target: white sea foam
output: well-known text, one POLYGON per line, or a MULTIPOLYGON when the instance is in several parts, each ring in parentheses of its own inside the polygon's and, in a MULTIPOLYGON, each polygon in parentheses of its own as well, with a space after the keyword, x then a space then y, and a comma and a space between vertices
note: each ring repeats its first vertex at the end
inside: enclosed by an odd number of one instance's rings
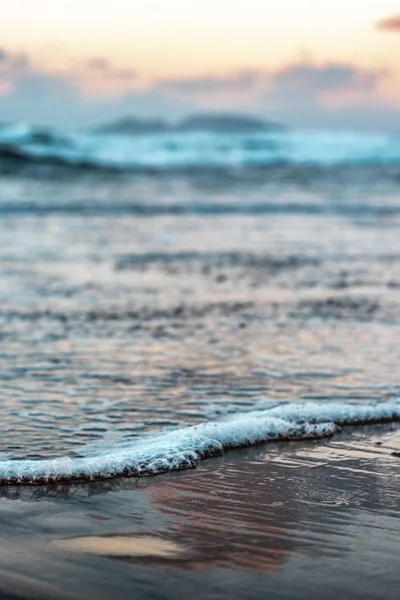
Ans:
POLYGON ((220 420, 146 436, 141 439, 103 448, 95 453, 88 452, 76 457, 67 457, 50 460, 10 460, 0 462, 0 480, 2 484, 28 483, 33 484, 60 481, 106 479, 118 476, 143 476, 181 469, 194 468, 201 459, 221 454, 226 450, 274 440, 295 440, 316 439, 334 435, 340 425, 351 425, 400 420, 400 401, 372 404, 318 403, 290 403, 250 412, 233 414, 220 420))

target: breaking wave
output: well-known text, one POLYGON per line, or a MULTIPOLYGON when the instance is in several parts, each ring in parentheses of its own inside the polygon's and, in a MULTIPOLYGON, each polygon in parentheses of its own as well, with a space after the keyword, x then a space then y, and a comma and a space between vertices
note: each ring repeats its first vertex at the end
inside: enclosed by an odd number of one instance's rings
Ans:
POLYGON ((114 478, 119 476, 134 477, 153 475, 178 470, 195 468, 202 459, 220 455, 226 450, 270 441, 318 439, 334 435, 341 426, 396 421, 400 420, 400 401, 369 404, 348 404, 288 403, 261 410, 233 414, 219 420, 157 434, 150 434, 134 441, 127 441, 111 447, 87 447, 74 457, 39 460, 8 460, 0 462, 0 484, 42 484, 50 482, 60 482, 83 481, 114 478))
POLYGON ((241 133, 224 132, 174 131, 129 136, 117 133, 81 132, 64 132, 20 124, 0 127, 0 165, 6 163, 19 167, 25 164, 62 165, 74 168, 131 171, 147 169, 171 170, 176 169, 285 165, 316 165, 324 166, 347 165, 391 165, 400 163, 400 138, 396 136, 325 131, 314 132, 282 130, 241 133))

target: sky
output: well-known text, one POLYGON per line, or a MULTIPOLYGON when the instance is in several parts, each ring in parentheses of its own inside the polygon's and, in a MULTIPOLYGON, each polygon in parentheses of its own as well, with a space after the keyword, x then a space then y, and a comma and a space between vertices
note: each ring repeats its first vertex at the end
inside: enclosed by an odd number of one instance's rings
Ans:
POLYGON ((148 0, 141 2, 126 0, 15 0, 0 4, 0 121, 21 121, 60 127, 85 127, 127 116, 146 118, 160 117, 175 120, 194 112, 245 112, 301 127, 400 131, 400 0, 218 0, 148 0))

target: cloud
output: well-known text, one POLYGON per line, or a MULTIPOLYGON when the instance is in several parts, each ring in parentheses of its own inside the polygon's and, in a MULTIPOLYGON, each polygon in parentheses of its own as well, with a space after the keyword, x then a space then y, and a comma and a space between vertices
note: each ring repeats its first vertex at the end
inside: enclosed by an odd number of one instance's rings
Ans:
POLYGON ((75 87, 61 77, 48 75, 44 75, 32 72, 28 72, 21 76, 7 80, 3 80, 2 84, 7 92, 0 96, 0 112, 2 121, 29 121, 41 124, 61 124, 79 114, 81 102, 78 91, 75 87))
POLYGON ((390 72, 377 69, 364 69, 342 62, 333 62, 318 64, 303 60, 280 69, 271 75, 267 88, 263 97, 265 112, 276 120, 282 120, 293 126, 306 128, 313 127, 375 130, 376 131, 388 130, 392 128, 394 119, 400 119, 400 106, 391 105, 381 91, 382 84, 390 77, 390 72))
POLYGON ((12 55, 5 50, 0 48, 0 97, 9 96, 14 90, 16 81, 20 78, 28 74, 29 74, 29 62, 26 56, 22 54, 12 55))
POLYGON ((93 58, 89 60, 87 64, 90 69, 98 70, 103 71, 108 71, 110 68, 110 64, 108 60, 104 58, 93 58))
POLYGON ((136 70, 132 69, 122 68, 117 68, 110 63, 106 58, 100 57, 90 59, 86 66, 89 71, 110 77, 113 77, 121 79, 131 79, 136 78, 138 74, 136 70))
POLYGON ((125 115, 135 114, 144 116, 165 115, 174 118, 185 112, 192 110, 194 105, 183 100, 172 100, 156 89, 137 89, 136 82, 137 73, 132 70, 118 69, 104 58, 96 58, 88 63, 80 64, 67 71, 47 71, 37 65, 26 55, 8 53, 2 50, 0 64, 0 121, 27 121, 40 125, 66 127, 87 127, 125 115))
POLYGON ((377 27, 379 30, 391 32, 399 32, 400 34, 400 14, 398 15, 392 16, 382 20, 377 23, 377 27))
POLYGON ((242 91, 246 86, 253 86, 258 83, 261 79, 265 78, 265 74, 255 71, 244 71, 225 76, 215 76, 207 75, 200 77, 191 78, 169 79, 159 82, 158 89, 168 92, 184 94, 197 94, 225 92, 238 90, 242 91))
POLYGON ((363 69, 343 62, 314 63, 311 59, 301 59, 274 71, 250 70, 218 76, 206 74, 200 77, 164 79, 148 84, 135 69, 120 69, 104 57, 95 57, 86 62, 73 65, 68 71, 46 70, 25 54, 12 54, 0 48, 0 113, 2 121, 28 121, 43 125, 66 127, 86 127, 125 116, 179 118, 195 111, 210 111, 249 112, 292 125, 306 127, 359 127, 367 129, 390 129, 392 121, 400 119, 400 108, 389 104, 381 93, 381 85, 390 74, 384 71, 363 69))
MULTIPOLYGON (((332 123, 335 110, 345 122, 346 107, 352 112, 354 106, 364 106, 367 101, 374 103, 379 107, 379 90, 381 83, 390 74, 383 70, 363 69, 344 62, 315 63, 309 58, 303 58, 274 71, 243 71, 228 75, 162 80, 155 89, 172 98, 189 99, 195 102, 197 107, 203 110, 239 110, 264 114, 293 124, 309 126, 316 120, 321 124, 325 115, 332 123)), ((353 113, 346 123, 354 119, 353 113)))
POLYGON ((313 104, 325 101, 330 97, 347 94, 365 95, 375 92, 383 78, 387 76, 386 72, 379 70, 360 69, 353 65, 340 62, 331 62, 323 64, 316 64, 309 60, 300 60, 273 72, 263 71, 244 71, 228 75, 164 80, 157 84, 156 89, 172 97, 187 98, 194 98, 204 106, 211 105, 219 100, 225 101, 229 105, 233 101, 243 105, 262 103, 266 100, 270 103, 276 102, 288 105, 295 103, 313 104))
POLYGON ((0 77, 10 79, 14 79, 24 74, 29 72, 31 68, 29 58, 24 54, 12 54, 8 53, 4 48, 0 48, 0 77))
POLYGON ((268 76, 262 72, 249 70, 220 76, 212 75, 206 75, 198 77, 166 79, 154 83, 153 90, 172 100, 191 103, 194 110, 206 110, 222 111, 249 110, 256 99, 260 97, 259 90, 265 88, 268 76))
POLYGON ((361 69, 350 64, 339 62, 333 62, 322 64, 315 64, 309 61, 302 61, 285 67, 273 73, 269 79, 267 87, 263 96, 265 107, 271 110, 277 110, 288 115, 289 119, 297 124, 300 118, 308 123, 312 122, 312 115, 325 113, 331 117, 333 109, 337 110, 347 107, 351 108, 355 105, 364 106, 366 102, 378 104, 382 103, 379 92, 381 84, 389 74, 384 70, 361 69))
POLYGON ((316 93, 354 89, 361 91, 368 91, 375 88, 382 76, 384 72, 373 70, 364 70, 345 63, 329 63, 317 66, 309 62, 307 63, 294 64, 280 70, 273 75, 271 79, 271 85, 282 93, 301 92, 311 96, 316 93))

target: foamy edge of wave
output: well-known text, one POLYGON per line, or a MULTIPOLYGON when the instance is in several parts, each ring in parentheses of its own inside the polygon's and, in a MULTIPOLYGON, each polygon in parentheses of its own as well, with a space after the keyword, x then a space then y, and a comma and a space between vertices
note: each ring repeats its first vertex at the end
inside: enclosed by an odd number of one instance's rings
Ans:
POLYGON ((107 448, 94 455, 38 460, 9 460, 0 462, 0 484, 26 484, 35 485, 56 482, 86 481, 115 478, 119 476, 132 477, 154 475, 171 471, 195 468, 202 459, 223 454, 224 450, 249 446, 268 441, 317 439, 333 436, 341 426, 400 421, 400 401, 373 404, 319 403, 289 403, 262 410, 234 414, 219 420, 153 435, 127 443, 107 448))

